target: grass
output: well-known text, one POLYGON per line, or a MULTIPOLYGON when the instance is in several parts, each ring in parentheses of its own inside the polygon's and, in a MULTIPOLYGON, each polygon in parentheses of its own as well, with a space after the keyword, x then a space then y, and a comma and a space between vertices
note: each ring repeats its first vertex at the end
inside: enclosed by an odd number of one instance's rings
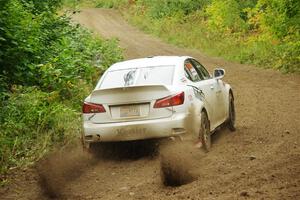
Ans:
MULTIPOLYGON (((276 9, 271 12, 262 14, 254 10, 263 4, 252 2, 253 5, 241 2, 238 3, 233 0, 226 0, 235 4, 229 7, 228 4, 217 1, 205 1, 197 0, 190 3, 178 0, 176 1, 160 0, 137 1, 95 0, 91 6, 96 7, 113 8, 121 10, 125 18, 133 25, 146 32, 161 38, 167 42, 183 47, 191 48, 199 50, 209 55, 214 56, 222 57, 228 60, 236 61, 241 63, 252 64, 264 68, 272 68, 287 73, 300 73, 300 36, 297 31, 284 33, 287 35, 280 38, 276 35, 275 29, 272 33, 272 24, 266 24, 263 20, 267 20, 273 16, 279 14, 285 17, 285 13, 276 13, 276 9), (245 20, 247 13, 253 16, 245 20), (252 23, 256 20, 257 25, 252 23), (259 18, 263 21, 258 22, 259 18), (240 16, 243 15, 243 20, 240 16)), ((286 19, 294 23, 294 18, 287 19, 286 19)), ((270 4, 268 9, 273 9, 270 4)), ((290 29, 295 29, 296 25, 290 29)))
POLYGON ((146 32, 161 38, 167 42, 178 46, 196 49, 202 51, 211 56, 217 56, 222 57, 228 60, 236 61, 242 63, 253 64, 269 68, 273 68, 274 51, 271 44, 267 42, 260 42, 242 41, 248 39, 241 34, 226 34, 220 33, 207 29, 207 25, 195 16, 192 15, 187 17, 173 17, 157 20, 153 20, 141 15, 136 15, 124 12, 124 15, 129 22, 135 26, 146 32))
MULTIPOLYGON (((57 11, 50 11, 48 6, 38 12, 32 10, 33 6, 28 6, 20 0, 9 0, 5 6, 0 8, 1 23, 6 23, 3 29, 7 34, 1 35, 0 45, 7 45, 0 52, 0 65, 4 67, 0 74, 0 104, 1 108, 0 123, 0 185, 7 185, 7 176, 11 170, 22 169, 33 165, 40 159, 55 148, 60 148, 79 140, 82 132, 81 107, 84 98, 88 95, 103 72, 112 64, 123 59, 122 51, 118 45, 118 41, 114 39, 105 40, 70 20, 66 15, 61 13, 57 16, 57 11)), ((52 5, 50 1, 43 2, 35 1, 37 7, 46 2, 52 5)))

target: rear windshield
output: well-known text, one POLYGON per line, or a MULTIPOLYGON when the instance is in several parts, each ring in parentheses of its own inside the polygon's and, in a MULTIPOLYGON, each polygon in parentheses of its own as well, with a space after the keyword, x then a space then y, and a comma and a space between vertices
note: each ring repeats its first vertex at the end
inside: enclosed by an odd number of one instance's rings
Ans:
POLYGON ((171 85, 172 83, 173 78, 174 66, 150 66, 152 67, 135 68, 110 71, 106 74, 101 84, 97 89, 113 88, 118 87, 134 86, 145 85, 171 85))

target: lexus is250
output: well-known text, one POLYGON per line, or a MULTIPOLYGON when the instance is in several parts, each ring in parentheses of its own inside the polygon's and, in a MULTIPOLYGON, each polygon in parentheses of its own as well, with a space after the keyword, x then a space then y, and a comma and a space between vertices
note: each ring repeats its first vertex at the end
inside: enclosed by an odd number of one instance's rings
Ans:
POLYGON ((141 58, 115 63, 105 71, 95 88, 85 100, 83 106, 83 141, 86 146, 92 143, 103 142, 141 140, 156 138, 174 137, 186 134, 188 129, 187 124, 191 110, 196 109, 199 116, 197 137, 199 141, 206 150, 209 150, 211 146, 211 134, 219 127, 225 123, 230 130, 235 131, 235 113, 233 92, 231 86, 222 80, 225 74, 224 69, 216 68, 211 75, 200 62, 193 58, 188 56, 155 56, 153 57, 141 58))

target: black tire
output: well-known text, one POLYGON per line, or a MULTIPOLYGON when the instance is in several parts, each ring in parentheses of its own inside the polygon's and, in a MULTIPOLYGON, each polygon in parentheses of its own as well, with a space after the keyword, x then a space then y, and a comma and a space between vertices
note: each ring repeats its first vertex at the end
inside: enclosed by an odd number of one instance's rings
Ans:
POLYGON ((207 152, 211 149, 211 136, 209 120, 207 115, 205 111, 202 111, 201 114, 201 122, 199 134, 199 138, 202 144, 202 148, 207 152))
POLYGON ((236 130, 235 125, 236 116, 234 103, 234 99, 232 94, 230 91, 229 98, 229 115, 227 125, 230 131, 234 131, 236 130))

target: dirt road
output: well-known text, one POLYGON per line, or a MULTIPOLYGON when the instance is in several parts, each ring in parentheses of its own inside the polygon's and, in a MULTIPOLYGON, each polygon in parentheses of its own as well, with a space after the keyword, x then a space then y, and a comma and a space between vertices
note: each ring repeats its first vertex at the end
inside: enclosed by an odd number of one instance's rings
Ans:
MULTIPOLYGON (((286 199, 293 200, 300 199, 300 79, 300 75, 284 75, 279 72, 228 62, 218 58, 209 57, 197 51, 179 48, 165 43, 160 40, 146 34, 127 24, 116 11, 99 9, 86 9, 74 16, 75 20, 107 38, 114 37, 118 38, 125 51, 126 58, 133 58, 154 55, 190 55, 201 61, 210 71, 217 66, 224 66, 226 73, 225 80, 231 83, 235 94, 237 115, 237 129, 234 133, 224 130, 219 131, 214 135, 212 151, 208 153, 191 154, 188 160, 183 160, 184 164, 189 165, 194 174, 195 181, 178 187, 167 187, 162 184, 160 177, 160 162, 158 156, 154 157, 145 156, 138 159, 108 159, 100 160, 79 170, 76 176, 68 182, 62 190, 60 199, 182 199, 273 199, 286 199)), ((48 197, 41 195, 41 190, 37 182, 38 177, 34 169, 31 169, 19 177, 3 192, 2 199, 41 199, 48 197)), ((73 160, 74 163, 85 162, 87 160, 73 160)))

